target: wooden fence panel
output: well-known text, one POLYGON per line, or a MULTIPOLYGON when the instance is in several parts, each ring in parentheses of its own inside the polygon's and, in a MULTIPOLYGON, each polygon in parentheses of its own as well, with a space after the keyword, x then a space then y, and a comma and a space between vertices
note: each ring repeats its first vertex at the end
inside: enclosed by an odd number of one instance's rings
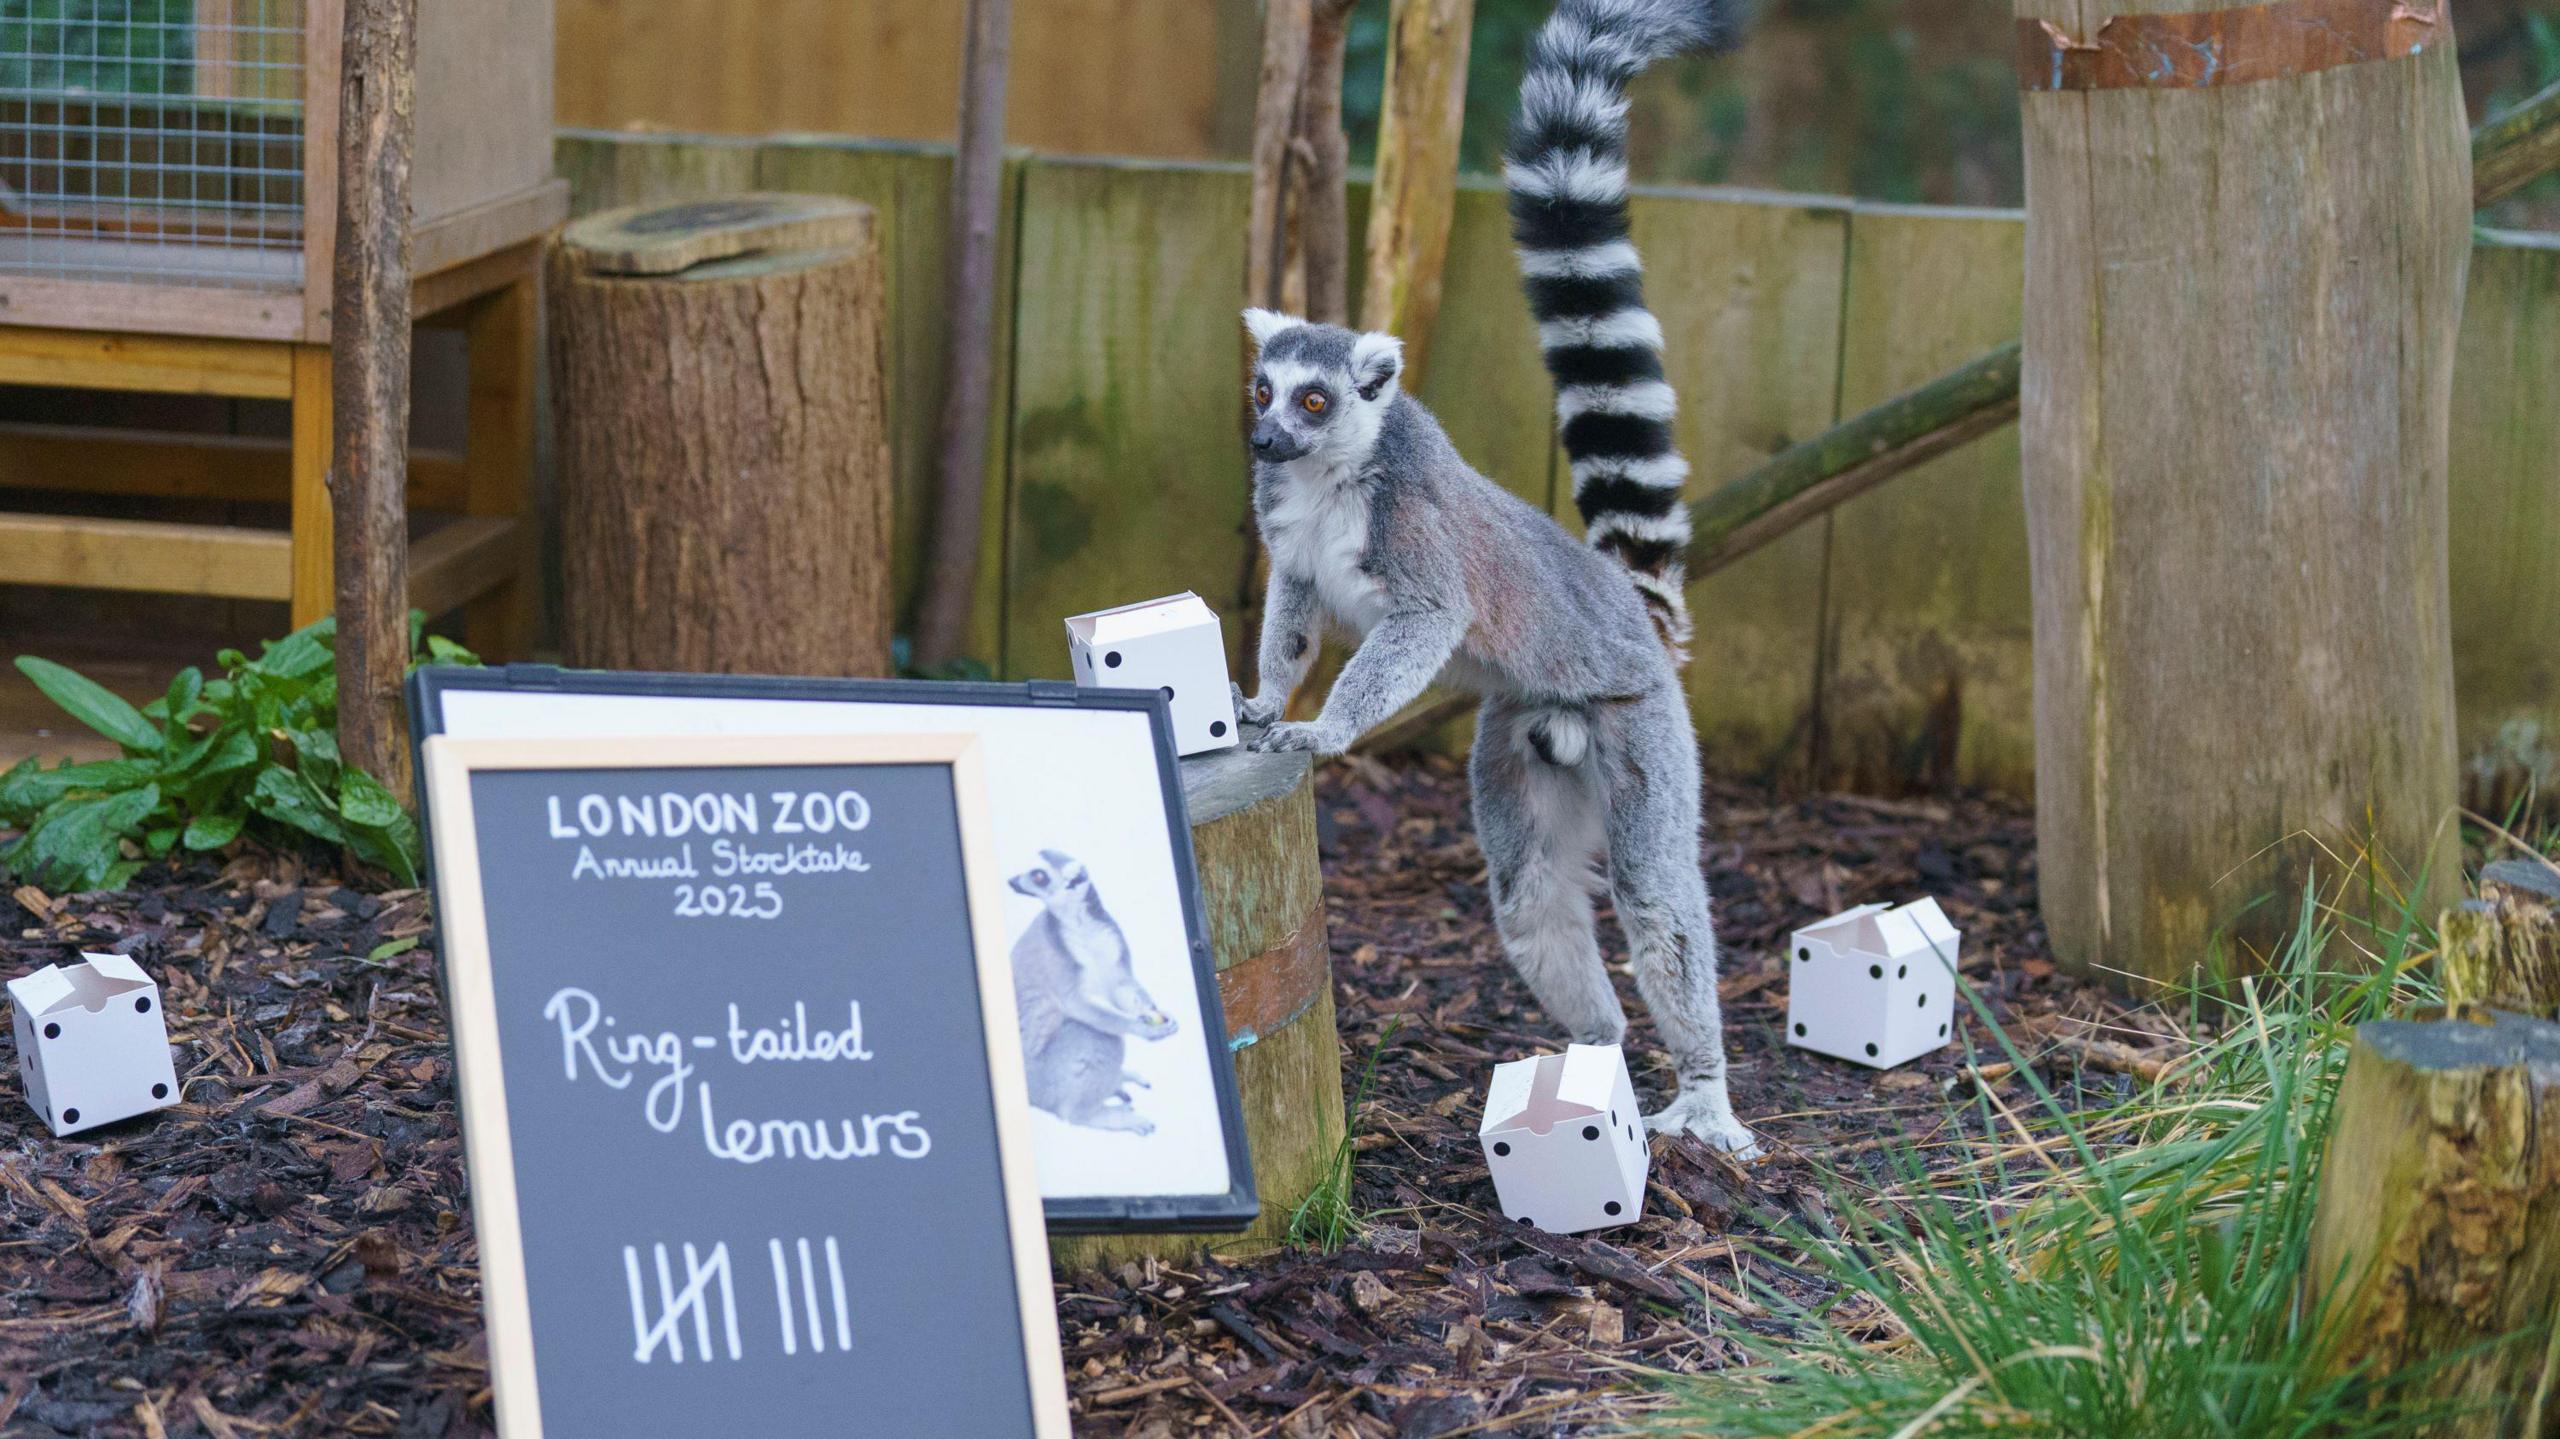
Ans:
POLYGON ((759 147, 756 142, 695 135, 642 135, 564 129, 555 139, 554 158, 557 173, 570 183, 572 216, 623 206, 734 193, 754 188, 759 147))
MULTIPOLYGON (((956 113, 962 6, 953 0, 556 0, 556 114, 565 126, 613 128, 642 124, 664 129, 758 135, 790 131, 948 142, 956 113)), ((1241 154, 1249 129, 1260 37, 1256 0, 1030 0, 1015 7, 1007 127, 1009 142, 1046 151, 1199 158, 1241 154)))
POLYGON ((1232 593, 1247 556, 1238 434, 1240 323, 1249 178, 1241 167, 1182 167, 1045 160, 1028 164, 1021 197, 1002 674, 1015 678, 1068 676, 1062 618, 1087 610, 1192 588, 1210 597, 1232 593))
MULTIPOLYGON (((2030 794, 2033 782, 2032 628, 2025 526, 2015 429, 2006 427, 1844 506, 1834 514, 1826 612, 1827 644, 1814 779, 1825 786, 1887 792, 1961 784, 2030 794)), ((1848 416, 1941 374, 2020 332, 2024 226, 2015 214, 1860 205, 1851 218, 1839 410, 1848 416)))
MULTIPOLYGON (((1633 205, 1634 233, 1648 272, 1647 298, 1664 325, 1668 371, 1680 399, 1679 439, 1693 469, 1687 490, 1692 498, 1746 472, 1786 446, 1835 422, 1848 216, 1845 207, 1818 201, 1641 194, 1633 205)), ((1814 719, 1829 526, 1818 520, 1691 588, 1689 598, 1697 628, 1688 683, 1707 762, 1722 774, 1802 780, 1814 719)), ((1558 512, 1571 515, 1570 478, 1559 476, 1558 512)))
MULTIPOLYGON (((1012 676, 1064 674, 1059 619, 1082 609, 1194 587, 1244 631, 1252 620, 1235 602, 1246 561, 1244 467, 1236 430, 1245 175, 1233 167, 1028 160, 1009 177, 1003 335, 1017 340, 993 471, 973 654, 1012 676)), ((1907 475, 1696 588, 1701 637, 1691 679, 1709 764, 1733 772, 1813 781, 1873 791, 1969 784, 2029 794, 2033 767, 2027 557, 2012 430, 1907 475)), ((1965 361, 2017 331, 2022 228, 2014 216, 1711 193, 1646 192, 1634 210, 1683 403, 1682 439, 1700 492, 1828 423, 1965 361)), ((2560 742, 2560 504, 2560 241, 2504 236, 2477 249, 2457 371, 2451 485, 2454 526, 2452 622, 2465 758, 2484 770, 2507 748, 2549 767, 2560 742)), ((856 142, 564 132, 557 153, 578 210, 768 186, 852 195, 881 208, 889 241, 901 606, 914 596, 939 409, 941 257, 948 161, 938 153, 856 142)), ((1476 467, 1571 522, 1570 488, 1555 461, 1550 397, 1518 286, 1497 189, 1475 182, 1461 190, 1436 355, 1419 391, 1476 467)))
POLYGON ((2456 361, 2449 482, 2451 623, 2466 803, 2502 810, 2523 773, 2539 770, 2542 785, 2552 784, 2560 745, 2560 237, 2518 235, 2485 240, 2474 247, 2456 361))
MULTIPOLYGON (((914 614, 929 548, 944 398, 945 309, 952 158, 946 149, 851 143, 822 137, 789 137, 765 144, 758 153, 756 183, 759 188, 847 196, 874 207, 881 215, 888 314, 885 328, 895 478, 893 508, 894 601, 903 634, 914 614)), ((1013 308, 1014 248, 1023 161, 1008 161, 998 222, 996 356, 991 384, 999 402, 990 413, 987 488, 975 598, 963 654, 991 658, 1000 647, 1004 517, 1004 438, 1011 424, 1001 400, 1008 391, 1013 308)))

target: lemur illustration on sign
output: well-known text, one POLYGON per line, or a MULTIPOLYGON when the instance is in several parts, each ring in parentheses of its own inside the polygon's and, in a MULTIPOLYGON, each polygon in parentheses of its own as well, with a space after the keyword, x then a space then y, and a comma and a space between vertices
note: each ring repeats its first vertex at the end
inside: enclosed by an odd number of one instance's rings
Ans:
POLYGON ((1043 863, 1009 879, 1012 889, 1042 902, 1043 911, 1016 941, 1010 958, 1031 1104, 1073 1125, 1147 1135, 1155 1123, 1138 1112, 1128 1091, 1148 1083, 1125 1067, 1129 1038, 1160 1042, 1179 1028, 1136 979, 1124 934, 1104 906, 1083 863, 1056 850, 1042 850, 1043 863))
POLYGON ((1339 753, 1439 680, 1483 696, 1470 768, 1476 820, 1506 955, 1550 1016, 1579 1044, 1619 1044, 1627 1024, 1596 945, 1591 870, 1602 854, 1642 995, 1675 1061, 1681 1092, 1648 1123, 1751 1155, 1757 1146, 1728 1104, 1710 903, 1701 868, 1700 761, 1680 672, 1691 627, 1684 596, 1688 524, 1660 323, 1646 307, 1627 207, 1627 82, 1657 58, 1730 46, 1741 27, 1730 0, 1562 0, 1533 43, 1506 168, 1513 227, 1589 542, 1581 545, 1551 518, 1468 467, 1427 409, 1400 390, 1401 341, 1256 309, 1244 315, 1259 352, 1251 385, 1254 510, 1271 562, 1254 697, 1237 694, 1251 749, 1339 753), (1326 621, 1359 641, 1315 720, 1283 722, 1286 701, 1308 674, 1326 621))

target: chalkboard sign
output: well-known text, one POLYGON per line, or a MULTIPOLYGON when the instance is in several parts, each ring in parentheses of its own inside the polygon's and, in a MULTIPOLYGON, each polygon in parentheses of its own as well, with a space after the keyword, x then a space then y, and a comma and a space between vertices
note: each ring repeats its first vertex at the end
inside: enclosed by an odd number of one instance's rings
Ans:
POLYGON ((1018 1045, 974 738, 913 736, 550 740, 431 738, 423 748, 498 1425, 506 1439, 752 1432, 760 1435, 957 1434, 1065 1439, 1066 1408, 1018 1045))
POLYGON ((1011 969, 1024 1039, 1035 1165, 1051 1231, 1238 1231, 1260 1212, 1206 915, 1200 901, 1169 711, 1159 691, 1096 691, 1058 683, 1005 684, 596 672, 512 664, 495 668, 421 666, 409 680, 410 714, 418 734, 490 739, 731 734, 966 733, 980 739, 1011 969), (1087 991, 1128 996, 1117 1030, 1054 1023, 1061 984, 1075 970, 1058 963, 1049 917, 1083 899, 1107 915, 1105 960, 1123 959, 1128 982, 1087 991))

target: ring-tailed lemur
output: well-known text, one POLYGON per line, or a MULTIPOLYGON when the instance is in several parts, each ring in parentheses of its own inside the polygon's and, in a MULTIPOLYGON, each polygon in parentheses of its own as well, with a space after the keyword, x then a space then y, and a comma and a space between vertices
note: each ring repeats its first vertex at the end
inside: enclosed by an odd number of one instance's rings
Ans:
POLYGON ((1074 1125, 1149 1134, 1155 1125, 1126 1102, 1127 1087, 1147 1083, 1124 1068, 1128 1039, 1162 1040, 1178 1029, 1136 979, 1126 938, 1101 902, 1083 863, 1055 850, 1043 850, 1044 863, 1011 878, 1010 887, 1043 903, 1043 912, 1016 941, 1011 958, 1028 1091, 1032 1104, 1074 1125))
POLYGON ((1625 84, 1650 61, 1735 39, 1729 0, 1562 0, 1533 46, 1507 167, 1514 227, 1590 544, 1469 468, 1425 408, 1399 390, 1401 342, 1253 309, 1244 318, 1260 350, 1252 387, 1255 514, 1271 560, 1255 697, 1237 696, 1252 748, 1337 753, 1441 679, 1484 696, 1470 768, 1477 825, 1506 954, 1549 1015, 1579 1042, 1617 1043, 1626 1023, 1596 945, 1591 866, 1603 852, 1640 990, 1675 1061, 1681 1092, 1648 1122, 1748 1154, 1757 1148, 1728 1105, 1709 898, 1700 867, 1700 762, 1679 669, 1688 629, 1682 570, 1688 532, 1659 323, 1645 307, 1627 213, 1625 84), (1323 619, 1360 638, 1316 720, 1281 722, 1286 701, 1310 669, 1323 619))

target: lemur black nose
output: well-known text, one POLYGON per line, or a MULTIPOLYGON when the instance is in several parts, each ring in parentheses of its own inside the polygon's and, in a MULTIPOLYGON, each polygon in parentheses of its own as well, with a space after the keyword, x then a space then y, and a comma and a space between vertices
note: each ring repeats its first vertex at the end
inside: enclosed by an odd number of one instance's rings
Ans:
POLYGON ((1268 431, 1260 431, 1251 436, 1250 445, 1254 452, 1267 457, 1280 448, 1280 438, 1276 433, 1268 431))

